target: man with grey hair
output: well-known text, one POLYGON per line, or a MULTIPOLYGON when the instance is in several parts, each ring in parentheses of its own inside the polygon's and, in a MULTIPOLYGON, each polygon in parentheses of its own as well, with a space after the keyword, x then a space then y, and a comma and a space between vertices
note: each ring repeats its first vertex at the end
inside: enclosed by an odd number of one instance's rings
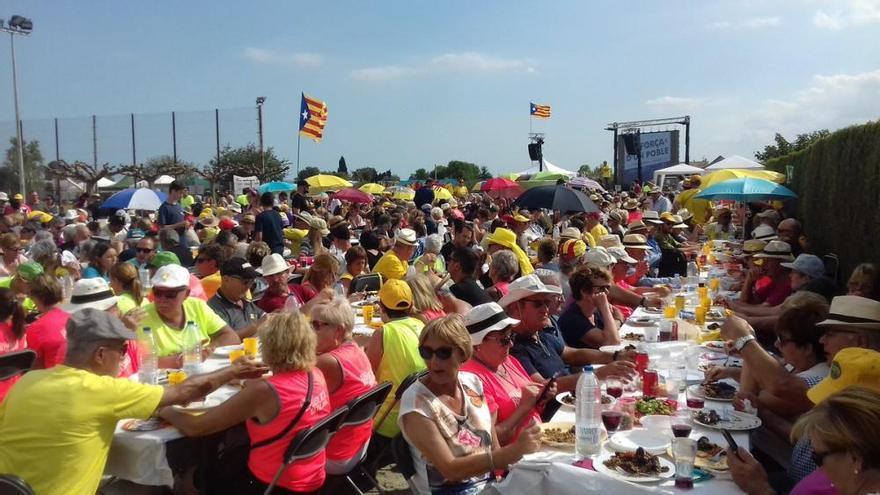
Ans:
POLYGON ((95 493, 101 479, 115 429, 119 420, 128 418, 147 419, 158 409, 167 405, 184 404, 209 393, 234 378, 254 378, 267 370, 250 359, 240 359, 230 366, 211 373, 194 376, 173 387, 137 383, 126 378, 117 378, 122 360, 128 350, 129 342, 137 338, 116 316, 91 307, 71 314, 66 325, 68 347, 64 363, 51 368, 29 372, 10 390, 0 408, 0 472, 14 473, 29 483, 35 493, 95 493))
POLYGON ((188 268, 193 266, 194 262, 191 250, 185 247, 180 244, 180 235, 176 230, 170 227, 163 227, 159 232, 159 241, 162 251, 169 251, 177 255, 181 265, 188 268))

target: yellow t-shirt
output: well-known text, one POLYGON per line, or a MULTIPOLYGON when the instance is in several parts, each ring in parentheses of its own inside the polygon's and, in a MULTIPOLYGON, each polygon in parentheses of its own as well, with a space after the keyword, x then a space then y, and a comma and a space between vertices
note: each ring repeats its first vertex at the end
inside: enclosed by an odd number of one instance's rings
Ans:
POLYGON ((209 300, 215 295, 221 284, 221 275, 218 269, 218 271, 201 279, 200 278, 201 283, 206 295, 206 299, 209 300))
POLYGON ((120 315, 124 316, 133 309, 137 307, 143 307, 150 303, 146 297, 142 297, 141 303, 140 305, 136 304, 134 297, 130 294, 124 293, 119 295, 117 301, 117 307, 120 315))
MULTIPOLYGON (((178 329, 168 326, 159 316, 153 302, 144 307, 146 315, 140 324, 140 328, 147 327, 151 329, 160 356, 176 355, 182 352, 183 346, 183 332, 184 328, 178 329)), ((193 321, 198 327, 204 341, 208 339, 228 324, 208 306, 206 302, 197 298, 189 297, 184 300, 183 307, 186 322, 193 321)))
POLYGON ((582 234, 582 240, 587 244, 589 248, 593 248, 596 247, 596 242, 593 236, 588 232, 582 234))
POLYGON ((402 280, 406 275, 408 268, 407 262, 403 261, 395 254, 393 250, 388 250, 380 259, 373 268, 373 273, 378 273, 382 275, 385 280, 392 279, 402 280))
POLYGON ((589 233, 593 238, 593 244, 591 244, 591 247, 595 247, 596 240, 600 239, 604 236, 609 234, 609 233, 606 227, 600 223, 598 224, 589 231, 589 233))
POLYGON ((182 208, 186 208, 190 207, 195 203, 195 199, 192 195, 188 195, 183 197, 179 201, 182 208))
POLYGON ((157 409, 164 392, 161 386, 140 384, 127 379, 102 376, 83 370, 58 364, 54 368, 29 372, 11 389, 0 407, 0 472, 13 473, 22 478, 40 495, 93 495, 97 489, 103 473, 117 421, 128 418, 146 419, 157 409))
MULTIPOLYGON (((411 317, 407 317, 402 319, 389 321, 383 325, 383 355, 376 373, 376 381, 389 381, 393 383, 392 390, 381 407, 379 417, 394 403, 394 396, 396 389, 409 374, 425 369, 425 363, 418 353, 419 336, 424 326, 422 321, 411 317)), ((385 420, 376 430, 380 434, 390 438, 396 436, 400 431, 398 421, 399 403, 389 413, 385 420)))
POLYGON ((694 222, 702 225, 708 222, 711 212, 711 206, 709 200, 697 199, 693 197, 700 192, 698 189, 689 189, 681 192, 675 199, 675 202, 679 204, 681 208, 686 208, 689 212, 693 214, 694 222))

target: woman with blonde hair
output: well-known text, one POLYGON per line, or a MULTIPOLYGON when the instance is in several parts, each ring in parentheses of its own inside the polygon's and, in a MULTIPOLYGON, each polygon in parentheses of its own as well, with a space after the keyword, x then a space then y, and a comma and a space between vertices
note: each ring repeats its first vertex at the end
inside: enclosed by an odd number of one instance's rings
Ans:
POLYGON ((0 248, 3 251, 0 257, 0 277, 5 277, 13 275, 18 265, 29 260, 22 253, 21 241, 18 235, 9 231, 8 233, 0 235, 0 248))
POLYGON ((526 454, 536 451, 540 445, 540 429, 532 422, 523 429, 515 442, 500 448, 480 379, 471 373, 459 372, 461 365, 471 357, 473 350, 470 335, 460 315, 449 315, 432 321, 422 330, 419 340, 419 353, 427 365, 428 373, 403 393, 398 420, 404 437, 417 453, 420 462, 425 464, 428 484, 432 492, 468 495, 479 492, 494 478, 496 470, 503 470, 526 454))
POLYGON ((115 264, 109 271, 110 281, 110 286, 117 297, 117 305, 120 315, 124 316, 134 309, 149 304, 149 300, 145 297, 144 290, 140 282, 137 268, 132 264, 125 262, 115 264))
POLYGON ((847 287, 848 291, 848 295, 855 295, 876 300, 880 300, 880 271, 875 263, 860 263, 853 271, 848 281, 847 287))
POLYGON ((316 257, 321 254, 328 253, 328 249, 323 245, 323 237, 329 234, 326 221, 322 218, 314 217, 309 218, 309 228, 307 236, 311 250, 310 255, 316 257))
POLYGON ((337 280, 337 276, 339 271, 339 264, 335 257, 326 252, 315 257, 314 262, 309 268, 304 277, 302 285, 303 301, 308 302, 323 291, 328 290, 332 291, 337 280))
MULTIPOLYGON (((171 423, 186 436, 199 437, 222 431, 240 423, 245 422, 250 444, 246 470, 224 487, 229 493, 250 494, 263 493, 281 465, 285 452, 294 436, 325 418, 332 410, 326 383, 322 373, 314 371, 316 360, 316 336, 302 312, 271 313, 257 331, 260 339, 262 361, 273 374, 268 377, 245 381, 242 391, 223 403, 197 416, 173 407, 160 409, 159 415, 171 423)), ((323 450, 314 456, 293 462, 283 473, 276 486, 294 493, 314 493, 323 485, 325 478, 325 454, 323 450)))
POLYGON ((426 323, 437 318, 447 315, 435 292, 431 278, 424 274, 417 274, 408 278, 407 281, 411 289, 413 296, 412 316, 426 323))

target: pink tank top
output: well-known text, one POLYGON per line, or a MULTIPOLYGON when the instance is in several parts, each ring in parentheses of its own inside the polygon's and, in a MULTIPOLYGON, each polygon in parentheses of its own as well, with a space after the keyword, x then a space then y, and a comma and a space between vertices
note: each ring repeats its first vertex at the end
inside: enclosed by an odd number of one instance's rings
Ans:
MULTIPOLYGON (((251 472, 256 478, 265 483, 270 483, 282 462, 283 455, 293 437, 300 431, 315 424, 330 414, 331 410, 327 387, 322 373, 317 369, 312 369, 314 379, 311 404, 297 423, 284 437, 268 445, 250 451, 248 466, 251 472)), ((303 403, 308 387, 308 373, 303 371, 277 373, 266 379, 277 395, 280 403, 280 409, 275 418, 263 425, 251 418, 245 421, 251 445, 272 437, 288 426, 298 413, 303 403)), ((325 480, 325 451, 310 458, 296 461, 285 470, 277 485, 293 491, 314 491, 321 487, 325 480)))
MULTIPOLYGON (((342 369, 342 385, 330 395, 330 403, 333 411, 345 405, 354 398, 366 392, 376 385, 376 381, 369 360, 363 350, 355 342, 347 342, 329 352, 339 363, 342 369)), ((368 421, 363 424, 344 428, 332 437, 326 449, 326 456, 328 460, 343 461, 350 460, 370 438, 372 431, 372 421, 368 421)))

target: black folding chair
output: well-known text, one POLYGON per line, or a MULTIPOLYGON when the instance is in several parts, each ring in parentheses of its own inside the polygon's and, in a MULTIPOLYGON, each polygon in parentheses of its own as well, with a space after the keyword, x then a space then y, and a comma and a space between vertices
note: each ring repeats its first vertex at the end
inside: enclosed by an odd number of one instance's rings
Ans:
MULTIPOLYGON (((393 385, 391 382, 387 381, 377 385, 365 393, 351 400, 347 405, 349 411, 339 429, 349 426, 354 426, 361 425, 368 421, 371 421, 377 411, 385 400, 393 385)), ((367 450, 364 448, 356 465, 355 465, 345 473, 340 473, 340 476, 344 476, 346 480, 359 494, 363 495, 363 493, 349 476, 356 471, 360 471, 373 485, 381 494, 386 493, 381 488, 378 483, 363 467, 362 463, 366 455, 367 450)))
POLYGON ((0 474, 0 495, 35 495, 35 493, 27 482, 15 475, 4 474, 0 474))
POLYGON ((392 439, 391 448, 397 472, 402 475, 410 487, 412 492, 415 493, 414 487, 411 479, 416 475, 416 469, 412 454, 408 443, 401 433, 392 439))
POLYGON ((374 431, 376 431, 380 425, 384 422, 388 415, 400 401, 404 392, 415 382, 423 377, 427 374, 427 369, 418 371, 411 374, 406 377, 397 388, 395 392, 394 401, 384 411, 380 418, 374 422, 374 431))
POLYGON ((26 372, 31 369, 36 358, 36 352, 29 349, 10 353, 0 356, 0 381, 6 380, 26 372))
POLYGON ((839 265, 839 258, 836 254, 830 253, 822 257, 825 269, 825 276, 836 284, 839 283, 838 277, 839 265))
POLYGON ((347 405, 333 412, 327 417, 309 428, 303 429, 297 433, 284 453, 283 462, 264 494, 269 495, 287 467, 295 461, 311 457, 321 452, 326 446, 333 434, 338 430, 349 410, 347 405))

